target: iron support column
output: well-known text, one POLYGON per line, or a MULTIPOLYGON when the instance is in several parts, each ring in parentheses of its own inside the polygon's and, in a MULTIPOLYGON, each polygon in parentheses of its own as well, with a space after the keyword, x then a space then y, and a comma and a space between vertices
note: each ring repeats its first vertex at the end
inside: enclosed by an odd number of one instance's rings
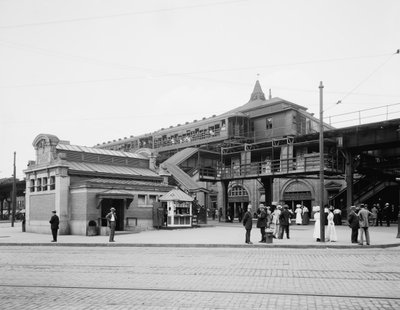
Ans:
POLYGON ((229 181, 222 181, 223 195, 223 202, 224 206, 223 211, 224 209, 224 215, 225 221, 228 221, 228 216, 227 218, 229 204, 228 193, 228 191, 229 181))
POLYGON ((265 205, 267 206, 271 206, 273 198, 273 177, 262 177, 261 179, 261 183, 263 184, 265 196, 265 205))
POLYGON ((346 152, 346 157, 345 155, 346 162, 345 166, 346 170, 345 172, 346 182, 346 213, 349 214, 350 206, 354 205, 353 204, 353 157, 351 153, 350 152, 346 152))

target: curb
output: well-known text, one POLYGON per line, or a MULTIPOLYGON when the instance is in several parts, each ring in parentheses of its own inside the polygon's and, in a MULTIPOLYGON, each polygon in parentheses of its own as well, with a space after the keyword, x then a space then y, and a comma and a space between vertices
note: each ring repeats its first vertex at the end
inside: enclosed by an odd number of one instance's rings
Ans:
POLYGON ((173 248, 254 248, 261 249, 265 248, 308 249, 365 249, 388 248, 399 247, 400 243, 364 246, 356 245, 346 245, 314 244, 304 245, 266 244, 260 245, 252 244, 254 245, 236 244, 162 244, 140 243, 0 243, 0 246, 40 246, 75 247, 159 247, 164 248, 168 247, 173 248))

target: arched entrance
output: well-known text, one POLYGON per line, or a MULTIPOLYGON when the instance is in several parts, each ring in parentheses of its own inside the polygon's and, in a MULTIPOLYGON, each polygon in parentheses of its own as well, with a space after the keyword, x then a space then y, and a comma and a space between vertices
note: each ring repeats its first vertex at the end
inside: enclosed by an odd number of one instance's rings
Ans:
POLYGON ((282 199, 284 203, 288 205, 290 209, 295 210, 297 203, 307 207, 311 211, 312 202, 314 199, 312 192, 312 188, 306 182, 296 180, 288 184, 284 191, 282 195, 282 199))
POLYGON ((243 186, 239 185, 233 185, 228 191, 228 204, 227 217, 227 221, 233 222, 236 217, 240 223, 249 203, 249 196, 247 190, 243 186))

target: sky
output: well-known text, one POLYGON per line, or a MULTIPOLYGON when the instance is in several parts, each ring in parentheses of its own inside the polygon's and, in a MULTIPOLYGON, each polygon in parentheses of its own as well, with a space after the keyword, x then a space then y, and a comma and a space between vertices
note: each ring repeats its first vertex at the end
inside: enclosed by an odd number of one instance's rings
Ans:
POLYGON ((323 82, 323 118, 337 128, 343 126, 343 115, 352 115, 347 121, 357 125, 357 110, 370 111, 374 114, 400 118, 400 55, 395 53, 400 47, 400 1, 396 0, 334 0, 145 0, 0 0, 0 178, 13 177, 13 153, 16 152, 16 176, 23 179, 28 160, 36 160, 32 143, 36 136, 42 133, 52 134, 75 145, 91 146, 116 139, 148 133, 167 127, 220 114, 247 103, 258 79, 266 96, 271 88, 272 97, 278 97, 303 106, 318 117, 320 104, 319 85, 323 82))

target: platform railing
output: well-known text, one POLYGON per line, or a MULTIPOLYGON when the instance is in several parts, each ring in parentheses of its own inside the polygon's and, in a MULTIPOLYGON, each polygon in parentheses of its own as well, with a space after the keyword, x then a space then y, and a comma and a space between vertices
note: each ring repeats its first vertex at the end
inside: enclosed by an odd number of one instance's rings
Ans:
MULTIPOLYGON (((320 170, 320 164, 319 153, 307 154, 303 156, 259 162, 255 162, 219 168, 201 167, 199 169, 200 178, 205 179, 209 178, 214 179, 225 179, 238 178, 255 177, 273 175, 298 174, 305 173, 318 173, 320 170)), ((344 168, 340 161, 334 156, 325 153, 324 158, 324 170, 336 173, 343 173, 344 168)))

